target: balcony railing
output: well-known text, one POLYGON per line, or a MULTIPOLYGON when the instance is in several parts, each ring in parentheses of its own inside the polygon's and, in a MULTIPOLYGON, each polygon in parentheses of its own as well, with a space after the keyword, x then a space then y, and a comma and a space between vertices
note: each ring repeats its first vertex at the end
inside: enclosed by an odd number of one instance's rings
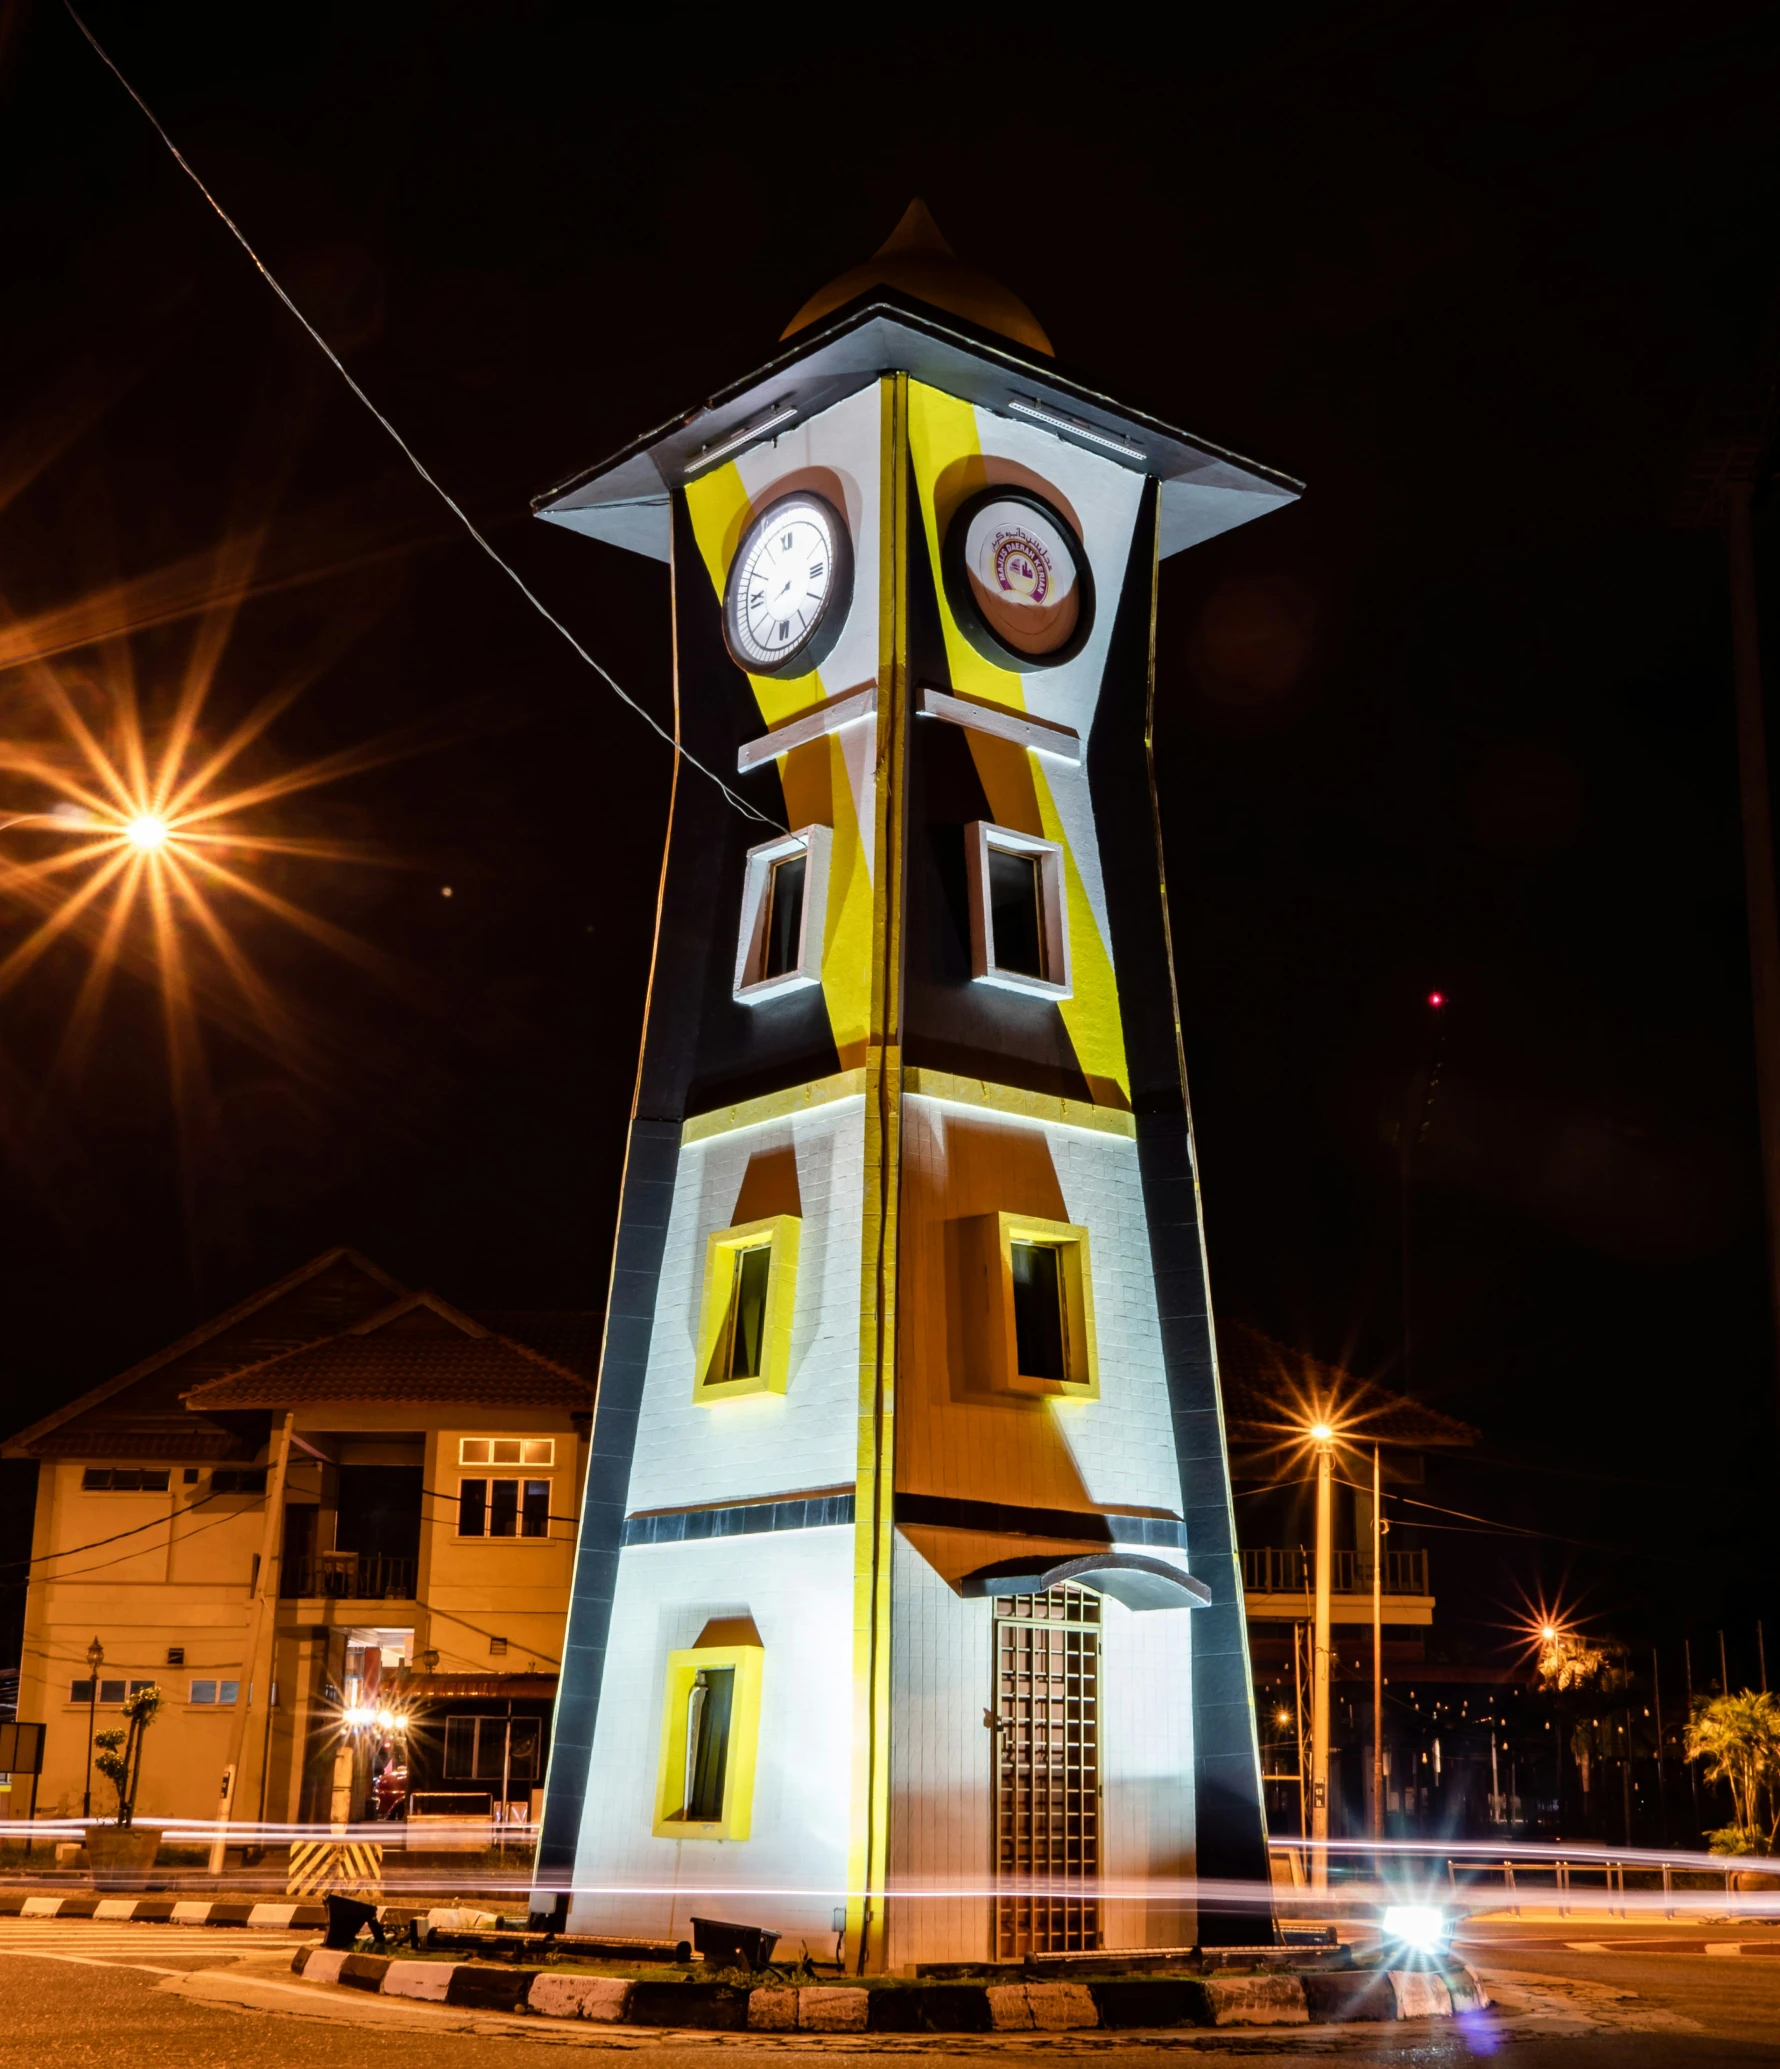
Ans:
MULTIPOLYGON (((1244 1590, 1252 1593, 1314 1595, 1314 1559, 1305 1549, 1245 1548, 1241 1552, 1244 1590)), ((1384 1556, 1383 1593, 1394 1596, 1425 1596, 1429 1594, 1426 1550, 1386 1550, 1384 1556)), ((1352 1549, 1336 1549, 1333 1555, 1332 1592, 1342 1595, 1370 1594, 1373 1582, 1372 1556, 1352 1549)))
POLYGON ((345 1552, 325 1552, 289 1561, 282 1571, 280 1593, 285 1599, 327 1597, 367 1600, 414 1599, 417 1561, 411 1557, 345 1552))

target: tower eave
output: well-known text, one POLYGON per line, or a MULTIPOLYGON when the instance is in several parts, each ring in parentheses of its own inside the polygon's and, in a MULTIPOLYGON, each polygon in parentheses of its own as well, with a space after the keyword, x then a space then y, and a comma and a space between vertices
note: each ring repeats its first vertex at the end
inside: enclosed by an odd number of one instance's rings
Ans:
POLYGON ((1292 502, 1303 490, 1300 482, 1122 404, 1075 375, 995 334, 894 290, 877 287, 834 313, 756 370, 533 500, 534 515, 662 562, 669 558, 671 491, 743 446, 753 425, 786 429, 823 411, 888 372, 898 371, 978 406, 1019 416, 1011 406, 1024 402, 1046 429, 1157 478, 1161 485, 1161 552, 1165 557, 1292 502))

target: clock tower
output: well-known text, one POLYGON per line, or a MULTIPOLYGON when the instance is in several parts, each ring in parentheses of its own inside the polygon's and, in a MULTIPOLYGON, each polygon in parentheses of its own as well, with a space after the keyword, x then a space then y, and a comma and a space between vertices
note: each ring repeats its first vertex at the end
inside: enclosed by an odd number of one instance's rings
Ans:
POLYGON ((1293 499, 1295 483, 1114 401, 1059 366, 1037 321, 1005 288, 958 262, 917 203, 879 254, 806 304, 762 368, 538 501, 539 515, 672 570, 677 765, 537 1877, 542 1909, 568 1889, 573 1930, 682 1939, 694 1915, 751 1921, 822 1950, 838 1931, 849 1970, 1264 1937, 1268 1873, 1257 1742, 1149 747, 1158 562, 1293 499))

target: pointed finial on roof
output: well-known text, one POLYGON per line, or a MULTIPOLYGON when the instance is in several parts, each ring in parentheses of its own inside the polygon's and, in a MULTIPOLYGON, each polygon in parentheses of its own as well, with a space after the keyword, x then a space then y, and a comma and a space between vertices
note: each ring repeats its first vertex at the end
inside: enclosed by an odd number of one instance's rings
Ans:
POLYGON ((1051 341, 1025 304, 1000 282, 956 257, 922 199, 912 199, 893 231, 869 260, 844 272, 809 299, 781 335, 787 338, 876 286, 889 286, 1049 357, 1054 355, 1051 341))

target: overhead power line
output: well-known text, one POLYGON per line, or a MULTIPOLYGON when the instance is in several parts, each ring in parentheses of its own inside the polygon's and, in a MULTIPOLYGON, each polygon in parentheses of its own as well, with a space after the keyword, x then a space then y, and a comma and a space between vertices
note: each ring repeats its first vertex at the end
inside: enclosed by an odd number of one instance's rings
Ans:
POLYGON ((64 0, 66 10, 84 39, 137 106, 175 160, 287 310, 335 368, 352 393, 388 435, 423 482, 440 498, 475 544, 505 574, 536 611, 602 679, 612 692, 678 755, 715 785, 730 805, 745 816, 778 831, 786 830, 778 822, 746 801, 678 741, 582 644, 573 632, 547 606, 428 469, 404 437, 353 376, 324 337, 288 294, 239 226, 194 169, 144 99, 93 34, 70 1, 64 0))

